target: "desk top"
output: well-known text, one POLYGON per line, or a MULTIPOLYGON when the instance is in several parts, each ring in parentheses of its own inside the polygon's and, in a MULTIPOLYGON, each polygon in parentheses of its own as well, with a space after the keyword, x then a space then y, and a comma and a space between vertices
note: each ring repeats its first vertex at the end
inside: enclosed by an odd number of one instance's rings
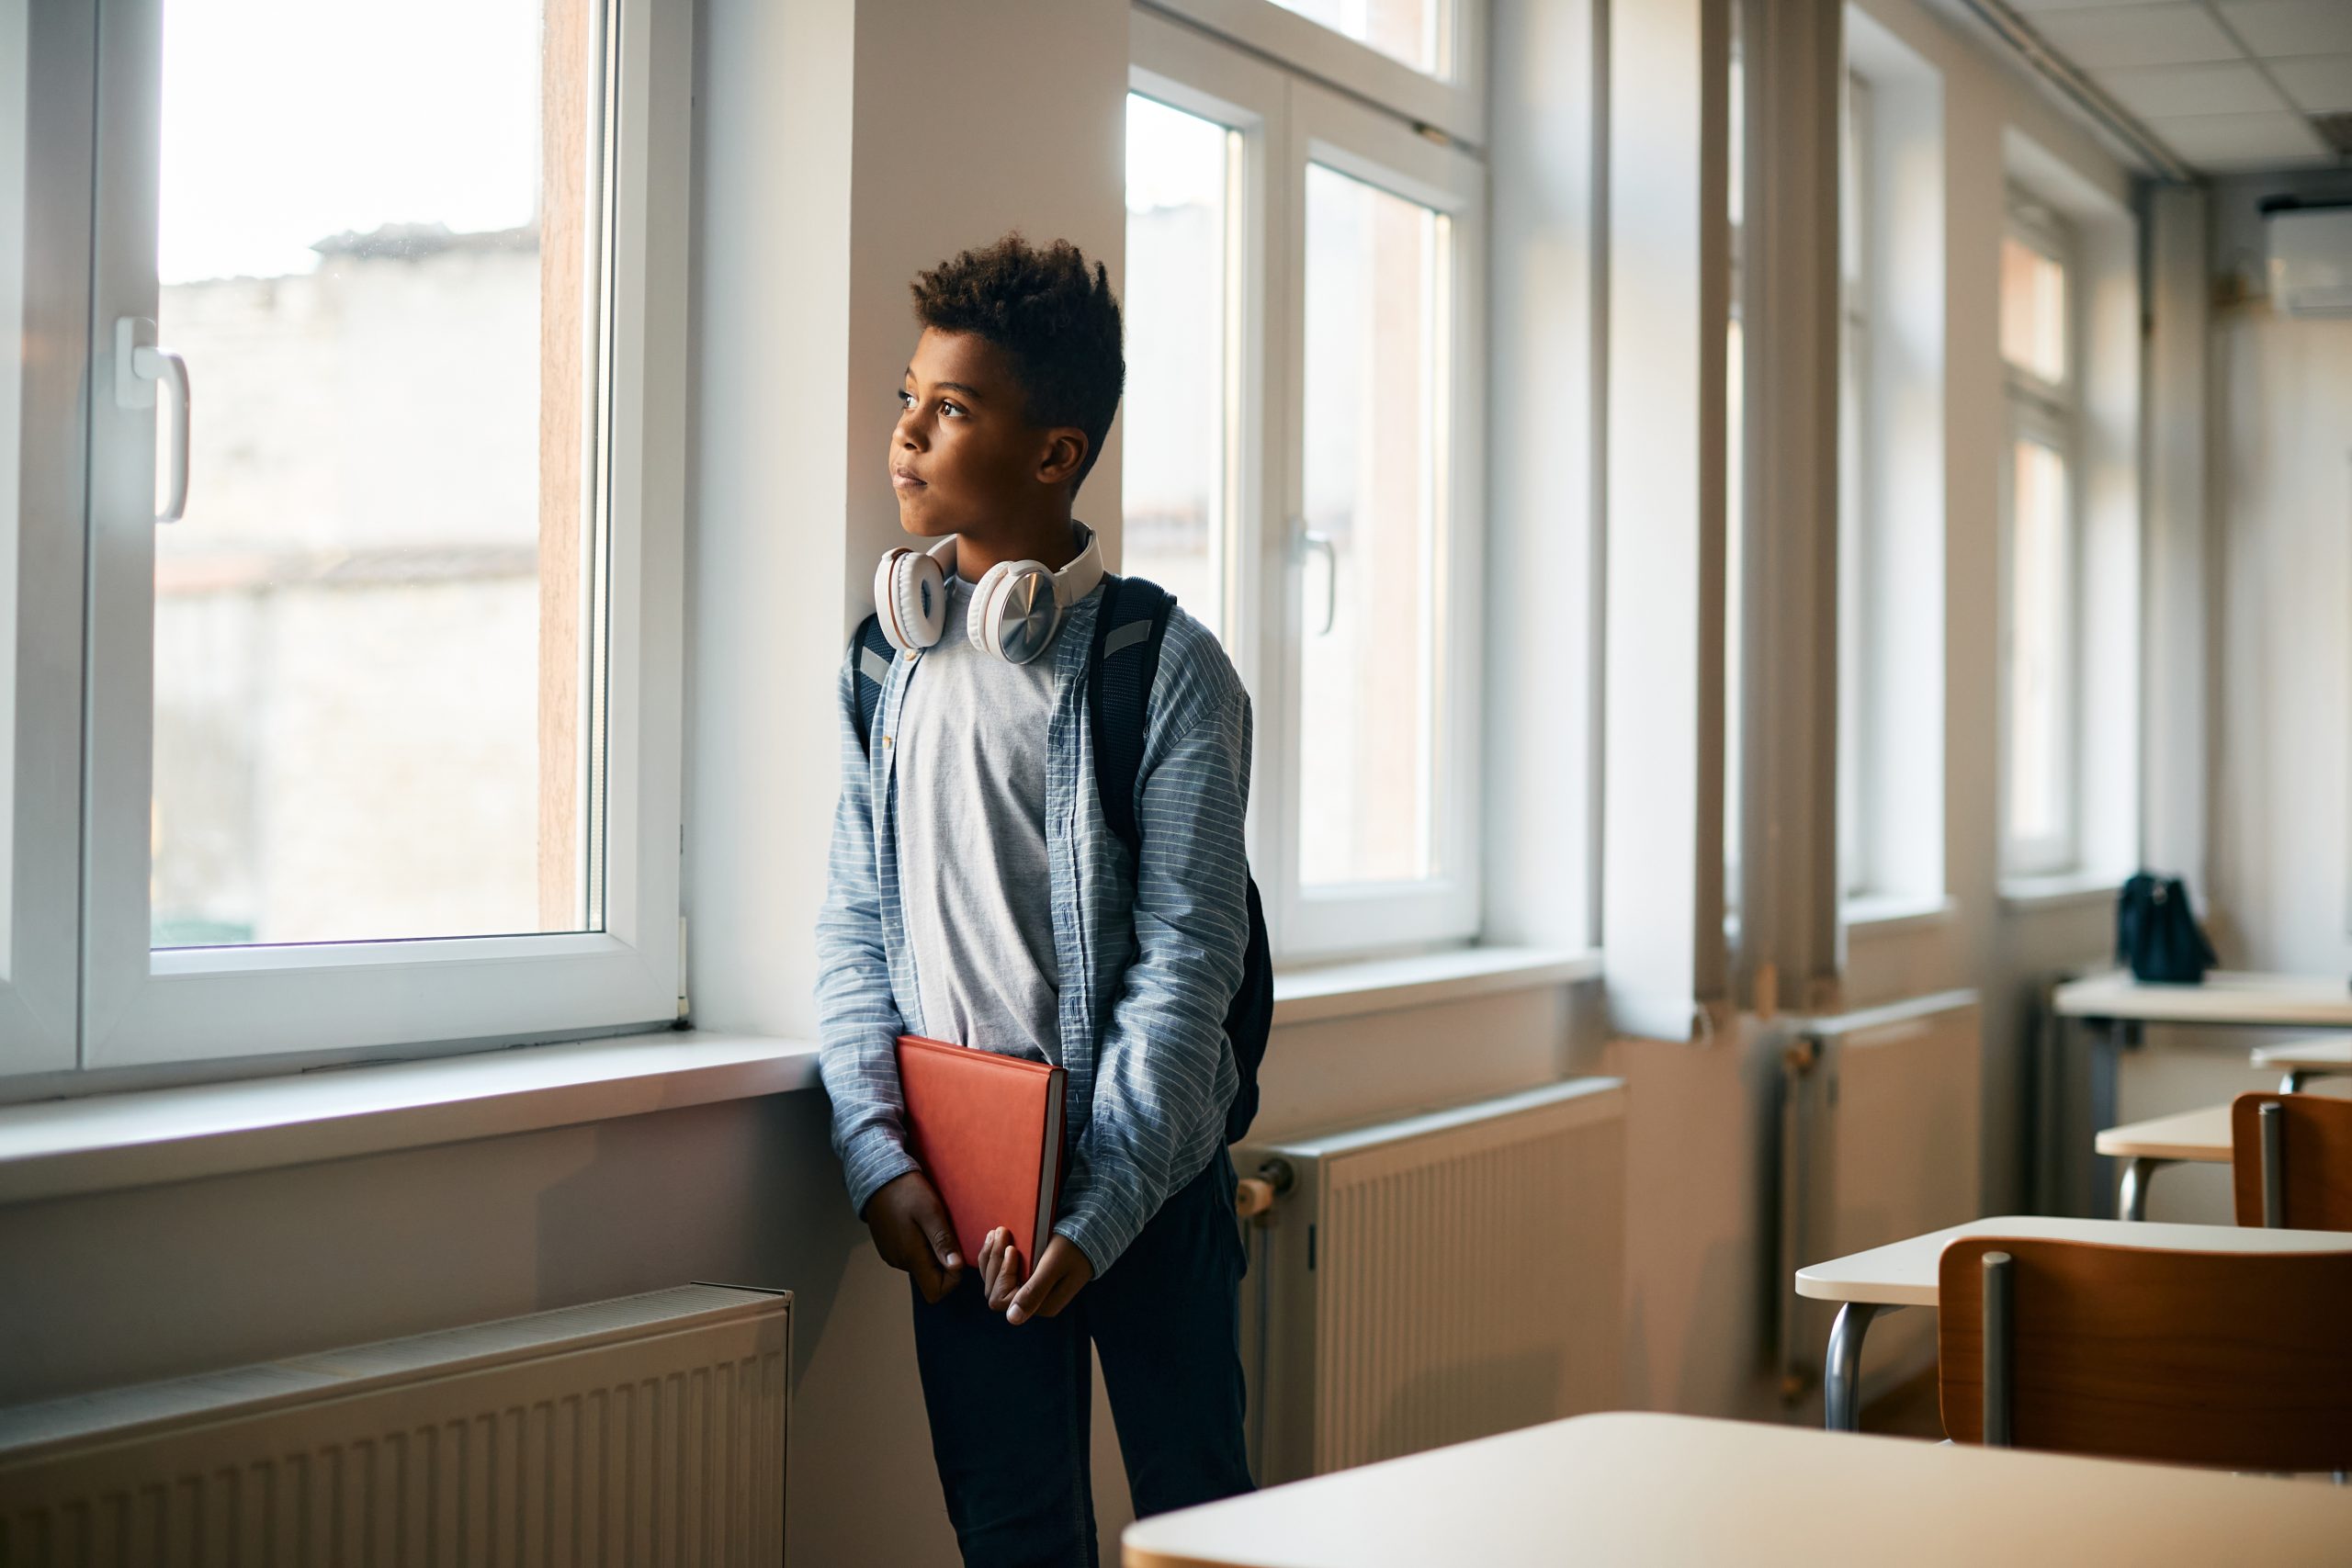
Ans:
POLYGON ((2352 1029, 2352 987, 2345 977, 2215 971, 2200 985, 2160 985, 2137 982, 2126 971, 2119 970, 2059 986, 2053 995, 2053 1008, 2062 1016, 2166 1023, 2352 1029))
POLYGON ((2233 1159, 2232 1105, 2225 1103, 2110 1128, 2098 1133, 2094 1148, 2098 1155, 2113 1157, 2138 1157, 2226 1164, 2233 1159))
POLYGON ((2310 1482, 1677 1416, 1613 1414, 1577 1417, 1314 1479, 1135 1523, 1123 1535, 1125 1568, 1402 1568, 1473 1562, 1487 1568, 1733 1563, 1775 1568, 1895 1562, 1945 1568, 2110 1562, 2155 1568, 2252 1561, 2289 1567, 2343 1562, 2352 1534, 2352 1491, 2310 1482))
POLYGON ((2222 1252, 2307 1252, 2352 1251, 2352 1231, 2338 1232, 2012 1215, 1987 1217, 1802 1269, 1794 1278, 1797 1294, 1814 1299, 1894 1305, 1936 1305, 1939 1298, 1939 1268, 1942 1249, 1952 1241, 1972 1236, 2009 1236, 2072 1240, 2171 1250, 2222 1252))
POLYGON ((2312 1040, 2301 1040, 2254 1048, 2250 1063, 2255 1068, 2267 1070, 2295 1069, 2342 1072, 2352 1072, 2352 1039, 2326 1038, 2312 1040))

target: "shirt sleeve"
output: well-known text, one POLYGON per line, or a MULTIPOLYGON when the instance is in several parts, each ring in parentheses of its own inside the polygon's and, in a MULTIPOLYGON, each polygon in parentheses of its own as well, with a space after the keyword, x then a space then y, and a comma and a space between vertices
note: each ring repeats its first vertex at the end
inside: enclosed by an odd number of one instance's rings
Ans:
POLYGON ((831 1142, 842 1164, 853 1207, 860 1213, 880 1187, 919 1166, 906 1147, 902 1095, 897 1068, 896 1041, 903 1030, 891 986, 880 911, 880 882, 867 755, 856 734, 856 642, 852 641, 840 680, 842 786, 834 818, 829 860, 828 886, 816 933, 820 1077, 831 1102, 831 1142))
POLYGON ((1076 1245, 1100 1275, 1108 1269, 1169 1196, 1199 1174, 1222 1141, 1225 1114, 1238 1083, 1223 1022, 1242 978, 1247 936, 1245 818, 1252 726, 1248 697, 1225 665, 1225 676, 1147 766, 1138 787, 1140 842, 1134 909, 1136 951, 1099 1043, 1090 1121, 1074 1151, 1057 1231, 1076 1245))

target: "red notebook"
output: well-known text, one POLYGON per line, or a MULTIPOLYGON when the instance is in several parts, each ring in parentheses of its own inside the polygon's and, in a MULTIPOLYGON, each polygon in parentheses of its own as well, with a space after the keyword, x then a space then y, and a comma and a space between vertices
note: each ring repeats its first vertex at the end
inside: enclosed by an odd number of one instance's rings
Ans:
POLYGON ((910 1036, 899 1037, 897 1053, 907 1124, 914 1154, 948 1209, 965 1264, 976 1269, 986 1235, 1000 1226, 1009 1229, 1025 1269, 1035 1267, 1040 1242, 1049 1237, 1062 1175, 1065 1071, 1057 1066, 910 1036))

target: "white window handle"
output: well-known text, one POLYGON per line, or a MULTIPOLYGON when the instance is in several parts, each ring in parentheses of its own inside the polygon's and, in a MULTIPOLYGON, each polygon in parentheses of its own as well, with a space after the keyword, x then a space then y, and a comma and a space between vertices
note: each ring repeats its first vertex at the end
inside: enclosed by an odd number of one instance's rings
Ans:
POLYGON ((189 487, 189 447, 192 396, 184 356, 152 343, 140 343, 141 336, 153 337, 156 325, 150 320, 123 317, 116 322, 115 397, 118 408, 133 410, 154 407, 156 382, 168 383, 174 394, 164 508, 154 514, 156 524, 180 521, 185 516, 189 487))
POLYGON ((1335 542, 1329 536, 1308 527, 1304 518, 1294 518, 1293 524, 1301 557, 1318 551, 1324 555, 1326 569, 1326 589, 1320 626, 1314 635, 1328 636, 1335 625, 1337 584, 1337 558, 1335 542))

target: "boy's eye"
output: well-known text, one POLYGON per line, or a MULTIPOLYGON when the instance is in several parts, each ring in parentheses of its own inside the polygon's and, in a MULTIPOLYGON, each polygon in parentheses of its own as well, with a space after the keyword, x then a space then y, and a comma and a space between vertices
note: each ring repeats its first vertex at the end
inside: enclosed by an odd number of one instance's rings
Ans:
POLYGON ((912 394, 901 389, 897 392, 897 397, 903 410, 911 410, 914 405, 914 399, 912 394))
POLYGON ((940 405, 941 411, 944 414, 961 416, 965 412, 960 405, 950 400, 943 400, 940 405))

